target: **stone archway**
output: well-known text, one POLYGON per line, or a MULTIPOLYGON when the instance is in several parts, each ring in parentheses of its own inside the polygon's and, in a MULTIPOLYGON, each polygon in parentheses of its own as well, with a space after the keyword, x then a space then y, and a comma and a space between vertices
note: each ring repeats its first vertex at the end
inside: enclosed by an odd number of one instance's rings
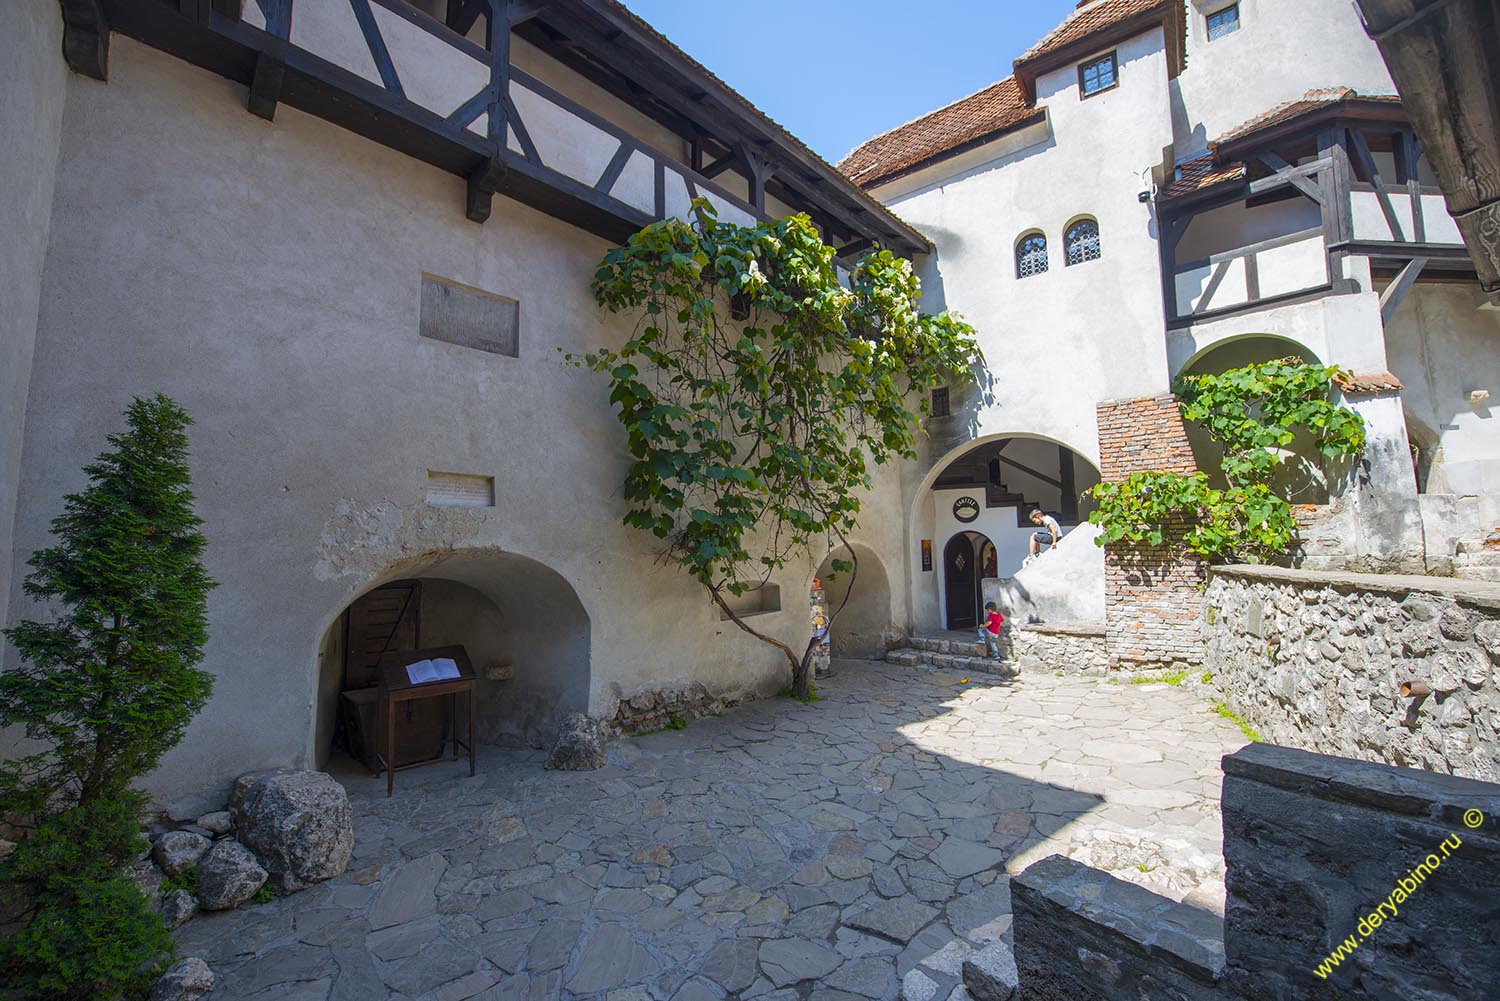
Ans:
POLYGON ((850 543, 858 562, 853 578, 847 573, 834 573, 832 565, 833 559, 847 559, 849 554, 841 548, 829 553, 818 568, 817 577, 824 581, 824 594, 828 609, 837 612, 830 633, 829 643, 831 655, 840 658, 880 659, 885 655, 885 630, 891 622, 891 590, 885 566, 872 549, 859 543, 850 543))
POLYGON ((420 586, 420 621, 412 626, 414 634, 392 649, 463 644, 475 668, 480 742, 542 747, 553 738, 558 721, 569 712, 588 712, 591 676, 591 630, 589 617, 572 585, 555 570, 522 555, 486 548, 446 551, 399 562, 387 568, 334 617, 325 632, 319 653, 319 690, 315 745, 320 767, 330 753, 338 727, 341 696, 346 684, 368 682, 369 678, 347 679, 349 612, 363 598, 388 585, 415 583, 420 586))

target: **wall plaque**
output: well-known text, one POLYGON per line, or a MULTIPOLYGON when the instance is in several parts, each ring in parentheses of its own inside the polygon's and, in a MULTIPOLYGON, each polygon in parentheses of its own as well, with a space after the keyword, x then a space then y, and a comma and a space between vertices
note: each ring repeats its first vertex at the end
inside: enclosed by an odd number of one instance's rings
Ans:
POLYGON ((965 524, 973 522, 978 518, 980 511, 978 501, 971 497, 965 496, 957 499, 954 503, 952 511, 956 520, 965 524))
POLYGON ((920 543, 921 559, 921 569, 925 572, 931 572, 933 569, 932 540, 923 539, 920 543))

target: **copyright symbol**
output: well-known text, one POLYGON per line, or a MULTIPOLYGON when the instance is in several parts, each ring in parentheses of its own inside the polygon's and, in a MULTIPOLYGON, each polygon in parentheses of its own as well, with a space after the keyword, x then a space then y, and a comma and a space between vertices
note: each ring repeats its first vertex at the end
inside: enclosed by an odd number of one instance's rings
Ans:
POLYGON ((1466 826, 1471 829, 1477 829, 1484 823, 1484 815, 1479 809, 1468 809, 1463 816, 1463 821, 1466 826))

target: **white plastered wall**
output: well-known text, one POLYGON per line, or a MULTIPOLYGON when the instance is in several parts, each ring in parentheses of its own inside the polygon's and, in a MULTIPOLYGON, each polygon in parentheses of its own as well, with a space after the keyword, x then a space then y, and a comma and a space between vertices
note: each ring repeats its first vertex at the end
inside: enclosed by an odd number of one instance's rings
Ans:
MULTIPOLYGON (((5 621, 12 580, 11 552, 19 476, 22 461, 25 417, 36 337, 41 277, 49 231, 66 88, 71 81, 61 54, 62 23, 58 5, 50 0, 10 0, 0 6, 0 37, 6 40, 8 57, 0 61, 0 134, 6 135, 6 152, 0 158, 0 288, 0 432, 0 623, 5 621)), ((102 86, 93 81, 73 77, 76 87, 102 86)))
MULTIPOLYGON (((101 449, 132 394, 166 392, 191 412, 194 486, 209 545, 205 562, 220 586, 211 596, 206 668, 216 676, 215 696, 146 787, 180 817, 219 802, 234 775, 260 767, 315 764, 319 643, 349 600, 428 554, 490 549, 531 559, 559 574, 583 604, 591 634, 589 709, 606 712, 618 695, 697 680, 719 694, 772 692, 786 684, 781 654, 721 621, 699 586, 655 562, 653 540, 621 524, 625 445, 599 378, 563 365, 558 353, 624 341, 632 321, 602 314, 587 290, 606 242, 502 197, 484 226, 464 219, 464 181, 284 106, 272 124, 245 112, 243 88, 116 34, 108 84, 70 90, 43 282, 12 570, 47 538, 62 495, 83 485, 81 466, 101 449), (512 358, 418 337, 418 301, 424 271, 520 300, 520 357, 512 358), (431 508, 421 501, 427 470, 494 476, 493 509, 431 508)), ((809 628, 806 608, 793 600, 755 625, 801 642, 809 628)), ((901 524, 899 488, 892 482, 868 499, 870 533, 901 524)), ((870 541, 884 559, 899 558, 899 527, 890 528, 891 542, 870 541)), ((791 569, 777 582, 793 597, 804 579, 791 569)), ((906 605, 900 573, 890 572, 894 603, 906 605)), ((12 581, 12 619, 22 610, 12 581)))
MULTIPOLYGON (((1119 87, 1081 100, 1075 64, 1041 76, 1037 83, 1038 104, 1046 109, 1047 123, 871 191, 935 242, 936 252, 920 268, 929 309, 954 308, 977 327, 988 365, 982 392, 954 393, 954 416, 937 429, 924 460, 924 472, 934 471, 964 443, 1006 434, 1036 435, 1068 446, 1098 467, 1097 403, 1161 392, 1168 383, 1155 222, 1150 207, 1136 197, 1150 182, 1140 173, 1158 162, 1171 137, 1164 37, 1157 28, 1118 45, 1119 87), (1064 230, 1083 215, 1099 221, 1102 258, 1065 267, 1064 230), (1013 247, 1023 232, 1044 231, 1049 243, 1049 272, 1018 280, 1013 247)), ((923 530, 939 516, 926 492, 933 476, 919 473, 909 480, 908 561, 912 598, 911 618, 918 628, 937 628, 941 622, 941 539, 934 535, 934 572, 923 573, 917 554, 923 530)))
POLYGON ((1352 0, 1239 0, 1241 28, 1210 43, 1206 35, 1206 15, 1228 5, 1229 0, 1188 0, 1187 67, 1172 84, 1175 151, 1179 160, 1204 151, 1208 143, 1278 104, 1295 99, 1313 89, 1347 86, 1367 94, 1394 94, 1395 90, 1375 43, 1366 36, 1352 0))
POLYGON ((1402 402, 1407 418, 1438 439, 1438 451, 1427 487, 1428 494, 1500 494, 1500 431, 1493 408, 1500 407, 1500 313, 1480 308, 1485 298, 1470 285, 1420 283, 1410 291, 1384 330, 1391 371, 1403 382, 1402 402), (1489 390, 1490 400, 1469 403, 1470 392, 1489 390))

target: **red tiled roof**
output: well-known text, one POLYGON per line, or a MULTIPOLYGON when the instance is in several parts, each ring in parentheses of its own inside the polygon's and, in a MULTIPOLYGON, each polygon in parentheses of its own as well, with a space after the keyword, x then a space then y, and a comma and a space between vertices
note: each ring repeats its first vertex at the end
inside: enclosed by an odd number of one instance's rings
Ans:
POLYGON ((1340 375, 1337 379, 1341 391, 1346 395, 1370 395, 1403 391, 1404 387, 1397 376, 1387 370, 1381 372, 1356 375, 1347 373, 1340 375))
POLYGON ((838 169, 856 184, 866 187, 976 140, 996 136, 1017 126, 1040 113, 1023 99, 1018 82, 1012 77, 869 140, 839 162, 838 169))
POLYGON ((1182 197, 1224 182, 1243 179, 1245 175, 1245 166, 1241 161, 1221 165, 1215 164, 1210 153, 1178 164, 1172 180, 1163 186, 1159 198, 1164 201, 1182 197))
MULTIPOLYGON (((1063 53, 1068 47, 1113 29, 1122 29, 1130 22, 1157 14, 1183 22, 1182 0, 1085 0, 1060 25, 1015 61, 1015 75, 872 139, 855 149, 838 164, 838 169, 857 184, 868 187, 974 142, 995 138, 1040 114, 1029 91, 1038 72, 1045 71, 1048 58, 1063 53)), ((1180 70, 1182 40, 1168 36, 1171 74, 1180 70)))
POLYGON ((1109 28, 1138 15, 1180 4, 1181 0, 1085 0, 1061 24, 1016 60, 1016 64, 1028 63, 1091 35, 1109 28))
POLYGON ((1280 104, 1254 117, 1215 140, 1211 145, 1219 146, 1332 104, 1358 99, 1378 102, 1400 104, 1400 98, 1395 95, 1375 95, 1361 94, 1352 88, 1342 86, 1310 90, 1303 96, 1280 104))

